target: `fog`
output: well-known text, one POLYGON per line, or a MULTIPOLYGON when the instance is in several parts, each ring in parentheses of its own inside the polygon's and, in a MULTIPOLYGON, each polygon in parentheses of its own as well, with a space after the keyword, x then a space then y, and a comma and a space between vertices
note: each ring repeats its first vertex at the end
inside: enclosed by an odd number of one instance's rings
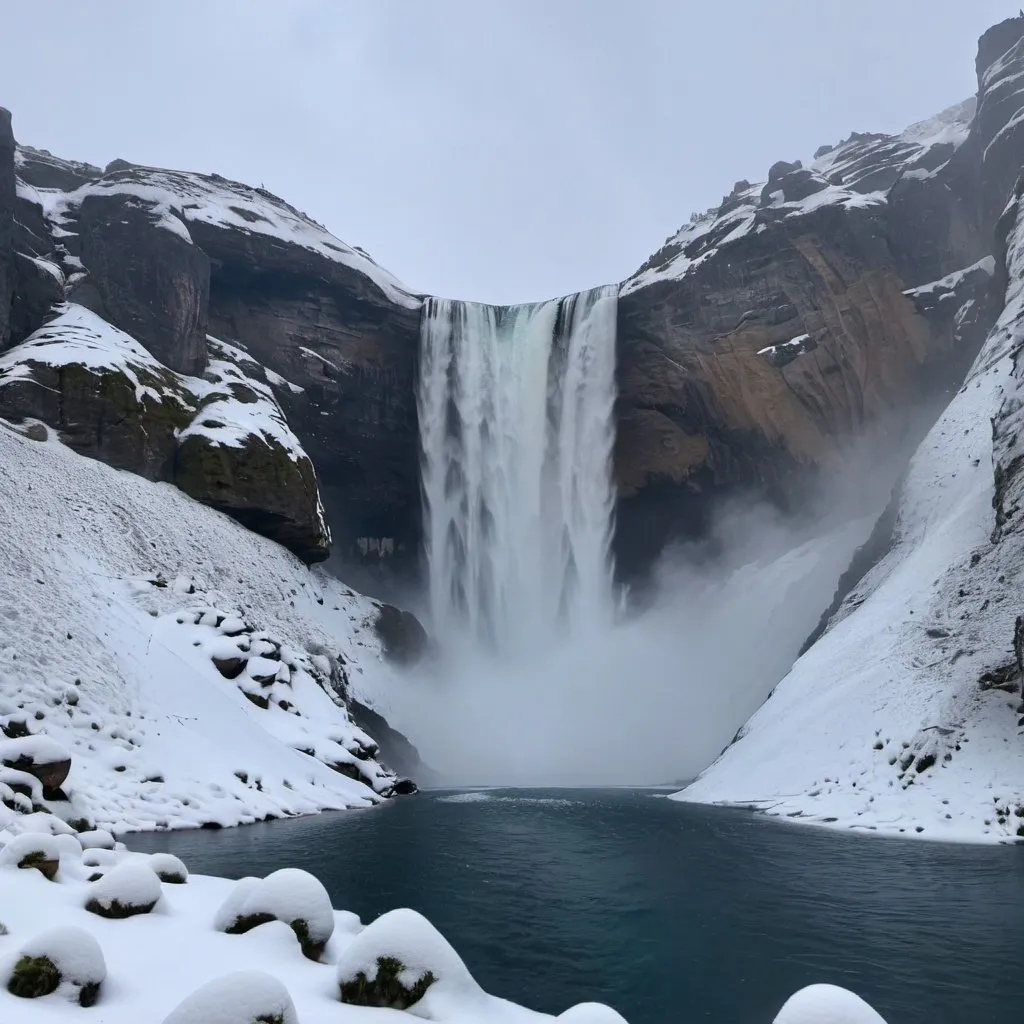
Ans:
POLYGON ((905 462, 906 449, 883 430, 886 443, 863 441, 822 484, 799 518, 785 518, 766 504, 737 502, 720 509, 713 532, 704 542, 667 550, 658 566, 652 599, 622 615, 617 627, 600 633, 580 631, 547 651, 524 650, 501 661, 470 643, 448 645, 433 662, 406 675, 393 695, 394 721, 419 747, 424 761, 451 785, 646 785, 691 779, 713 760, 786 673, 834 595, 838 580, 884 508, 905 462))

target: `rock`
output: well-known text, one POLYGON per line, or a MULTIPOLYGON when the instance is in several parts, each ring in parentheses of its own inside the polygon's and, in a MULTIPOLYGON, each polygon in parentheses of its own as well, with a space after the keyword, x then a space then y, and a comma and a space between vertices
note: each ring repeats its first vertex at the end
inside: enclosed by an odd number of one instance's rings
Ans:
POLYGON ((100 878, 92 883, 89 889, 89 897, 85 905, 86 910, 99 916, 111 919, 122 919, 152 912, 161 895, 161 882, 149 865, 129 861, 115 866, 100 878))
POLYGON ((88 273, 88 283, 95 288, 102 303, 101 316, 135 338, 166 367, 183 374, 198 375, 205 369, 210 267, 208 255, 190 241, 182 221, 155 202, 148 202, 128 194, 87 194, 78 210, 78 229, 81 241, 81 259, 88 273))
POLYGON ((46 151, 27 146, 18 146, 18 176, 36 188, 70 191, 101 176, 103 172, 99 167, 82 162, 61 159, 46 151))
POLYGON ((31 735, 20 738, 0 740, 0 762, 6 767, 29 774, 39 780, 46 798, 53 798, 53 794, 58 793, 70 773, 71 757, 67 750, 47 736, 31 735))
POLYGON ((433 774, 422 761, 418 750, 405 735, 392 727, 382 715, 349 695, 347 705, 355 723, 373 737, 379 745, 379 756, 383 763, 393 768, 402 776, 418 777, 424 781, 433 774))
POLYGON ((20 251, 14 251, 14 286, 12 298, 10 328, 10 340, 12 344, 17 344, 26 339, 54 314, 54 310, 63 300, 63 273, 54 262, 20 251))
POLYGON ((377 615, 374 621, 374 628, 380 638, 387 657, 401 664, 413 664, 421 659, 426 652, 428 645, 428 636, 416 617, 412 613, 388 604, 380 604, 378 608, 377 615))
POLYGON ((39 934, 22 947, 19 958, 14 965, 7 983, 9 993, 22 998, 36 998, 53 993, 62 987, 81 1007, 89 1007, 95 1004, 107 974, 107 969, 101 948, 96 940, 89 932, 77 927, 56 927, 39 934))
POLYGON ((16 186, 14 161, 15 155, 15 143, 10 112, 0 106, 0 350, 6 347, 10 334, 10 314, 15 278, 13 245, 16 186))
POLYGON ((406 778, 401 778, 393 785, 392 792, 395 795, 414 795, 418 793, 419 789, 417 785, 412 779, 406 778))
POLYGON ((244 447, 217 444, 202 435, 194 434, 183 438, 175 455, 173 479, 177 486, 192 497, 229 515, 253 531, 278 541, 309 564, 327 558, 329 537, 320 507, 318 486, 312 463, 306 455, 294 461, 289 452, 266 437, 251 435, 244 447))
POLYGON ((785 177, 804 168, 800 159, 793 162, 778 161, 770 167, 768 174, 768 184, 779 181, 785 177))

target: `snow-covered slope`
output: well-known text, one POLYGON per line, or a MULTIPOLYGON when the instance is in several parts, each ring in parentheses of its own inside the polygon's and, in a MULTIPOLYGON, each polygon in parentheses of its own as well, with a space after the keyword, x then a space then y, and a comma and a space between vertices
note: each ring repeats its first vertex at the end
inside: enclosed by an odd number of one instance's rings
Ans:
POLYGON ((1024 541, 1015 518, 1022 488, 1018 430, 1024 391, 1018 359, 1024 340, 1024 228, 1018 199, 1008 212, 1007 290, 1004 310, 961 388, 915 454, 903 491, 892 549, 846 599, 824 636, 803 656, 745 728, 741 737, 678 799, 754 805, 771 814, 856 828, 917 834, 932 838, 1003 840, 1024 836, 1024 731, 1021 727, 1021 638, 1014 631, 1024 605, 1024 541))
POLYGON ((0 422, 0 725, 8 735, 43 734, 71 752, 71 773, 54 808, 63 816, 115 829, 225 825, 326 808, 370 806, 395 780, 374 758, 376 744, 351 721, 337 690, 372 696, 375 676, 387 672, 372 625, 378 607, 328 575, 310 571, 284 549, 164 484, 155 484, 78 455, 55 440, 31 441, 0 422))

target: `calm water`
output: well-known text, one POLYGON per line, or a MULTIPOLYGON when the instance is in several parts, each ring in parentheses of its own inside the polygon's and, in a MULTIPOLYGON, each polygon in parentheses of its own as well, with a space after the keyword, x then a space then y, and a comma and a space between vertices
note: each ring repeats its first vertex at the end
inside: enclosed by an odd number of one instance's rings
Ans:
POLYGON ((741 812, 676 804, 651 794, 626 791, 493 791, 473 794, 427 794, 394 802, 383 808, 218 831, 184 832, 127 837, 134 848, 175 852, 196 872, 232 876, 263 875, 281 866, 302 866, 322 879, 338 907, 356 911, 365 922, 398 905, 419 909, 447 936, 487 991, 554 1014, 581 1000, 611 1003, 633 1024, 709 1021, 725 1024, 767 1024, 788 994, 815 980, 842 984, 865 996, 893 1024, 1021 1024, 1024 1007, 1024 847, 972 847, 844 834, 775 822, 741 812))

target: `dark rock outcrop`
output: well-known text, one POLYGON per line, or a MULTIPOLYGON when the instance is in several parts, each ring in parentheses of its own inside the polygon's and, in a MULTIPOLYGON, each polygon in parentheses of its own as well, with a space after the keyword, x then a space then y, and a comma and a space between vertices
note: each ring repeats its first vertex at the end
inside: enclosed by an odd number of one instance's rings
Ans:
POLYGON ((429 640, 426 631, 413 613, 388 604, 379 604, 374 622, 374 627, 382 643, 385 654, 388 658, 400 664, 413 664, 421 659, 427 651, 429 640))
POLYGON ((210 262, 206 254, 189 240, 186 227, 174 214, 155 209, 156 204, 128 193, 86 194, 79 208, 77 224, 80 242, 80 257, 88 275, 86 280, 99 297, 102 307, 94 311, 136 339, 164 365, 182 374, 197 375, 205 369, 210 262))
POLYGON ((373 736, 379 745, 380 759, 400 775, 407 778, 412 777, 424 782, 429 781, 434 775, 423 763, 418 750, 405 735, 391 726, 384 716, 368 706, 349 696, 348 707, 353 719, 358 726, 373 736))
POLYGON ((10 112, 0 107, 0 351, 7 345, 10 334, 11 302, 13 296, 15 275, 13 246, 16 185, 14 162, 15 158, 15 143, 10 112))

